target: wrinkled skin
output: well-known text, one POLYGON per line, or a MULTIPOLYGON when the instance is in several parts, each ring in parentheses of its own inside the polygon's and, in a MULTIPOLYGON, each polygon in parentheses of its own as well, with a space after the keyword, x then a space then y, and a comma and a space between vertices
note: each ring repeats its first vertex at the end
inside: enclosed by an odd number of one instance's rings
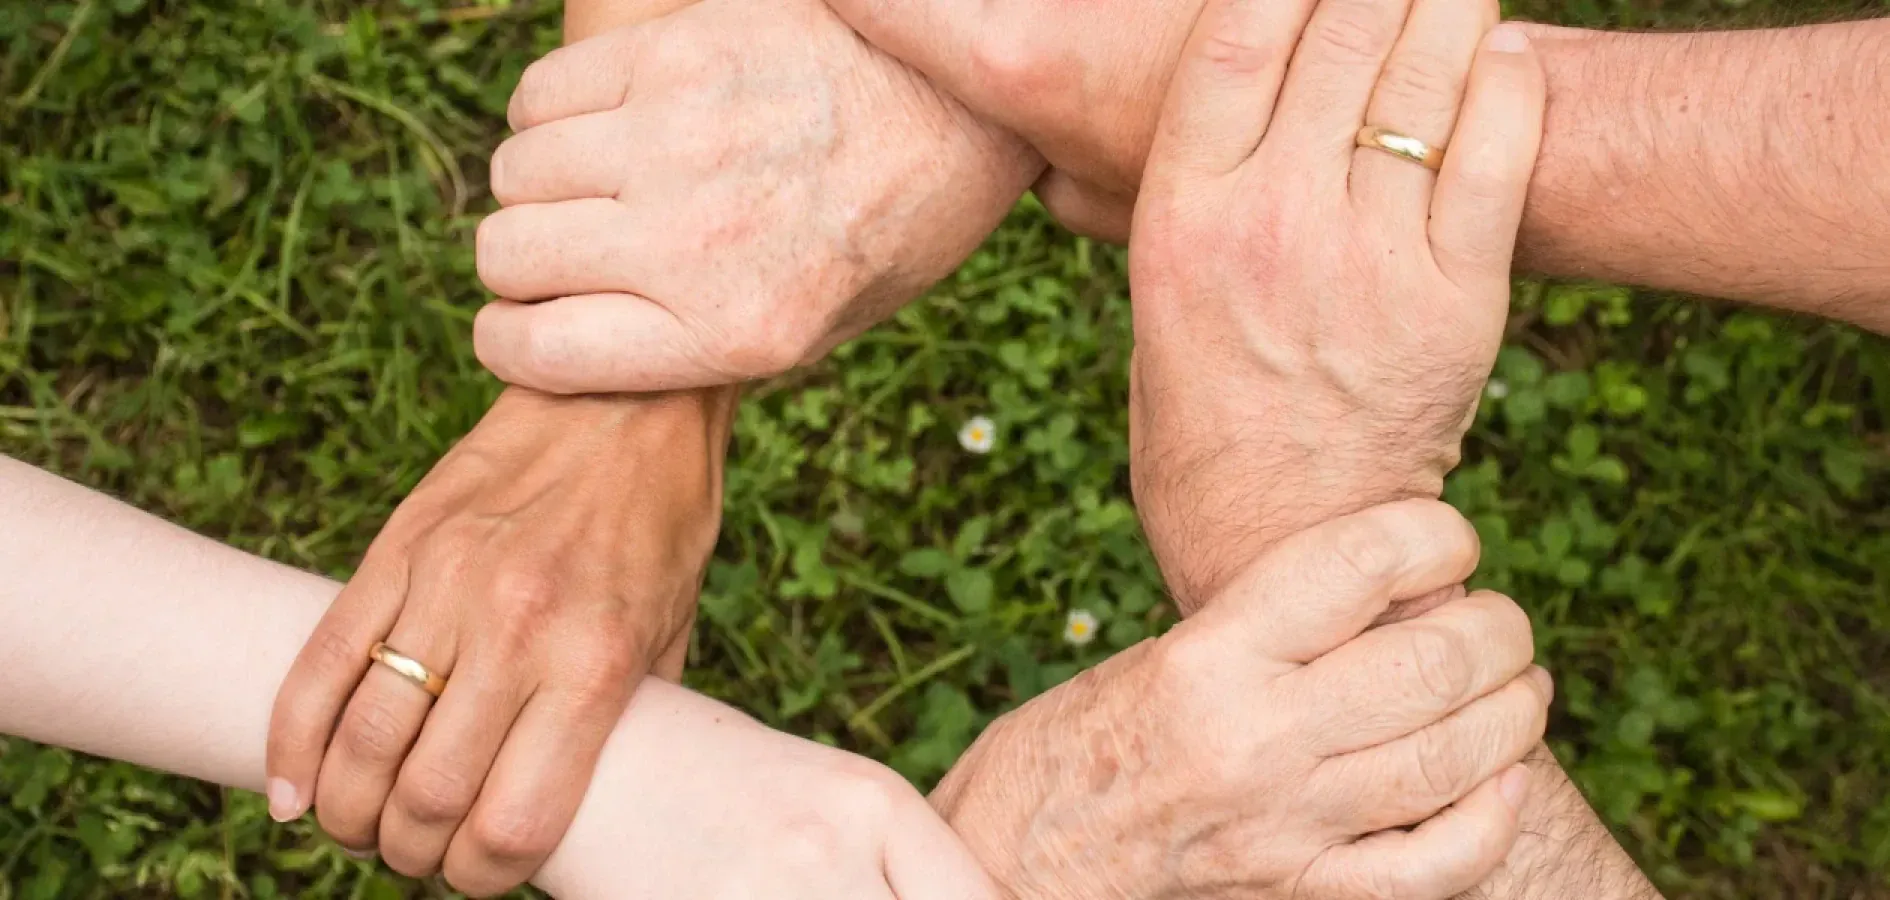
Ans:
POLYGON ((550 391, 656 390, 730 383, 771 376, 813 359, 891 314, 955 268, 996 225, 1035 172, 1031 156, 1016 139, 981 123, 902 64, 867 44, 818 0, 706 0, 653 22, 613 31, 554 52, 527 70, 511 103, 515 135, 498 149, 492 161, 493 191, 505 208, 483 222, 478 237, 479 274, 502 301, 480 312, 474 337, 481 360, 505 380, 550 391))
POLYGON ((1541 68, 1533 53, 1478 51, 1498 16, 1489 0, 1420 0, 1410 7, 1339 0, 1273 4, 1226 0, 1207 8, 1174 89, 1206 98, 1179 109, 1172 98, 1138 202, 1130 259, 1137 345, 1131 373, 1132 484, 1152 548, 1185 611, 1255 554, 1288 533, 1359 507, 1401 497, 1436 497, 1459 452, 1501 342, 1509 304, 1511 254, 1540 137, 1544 98, 1541 68), (1441 173, 1353 143, 1366 122, 1387 122, 1447 152, 1441 173))
POLYGON ((1294 535, 1241 574, 1207 609, 1164 636, 1132 648, 999 720, 974 744, 932 799, 1010 894, 1040 900, 1123 898, 1443 898, 1474 885, 1501 861, 1514 840, 1529 779, 1518 763, 1542 736, 1552 689, 1547 673, 1530 665, 1534 647, 1527 617, 1509 600, 1496 594, 1451 592, 1449 602, 1417 618, 1366 632, 1391 603, 1450 589, 1476 566, 1475 534, 1456 512, 1435 501, 1409 501, 1373 509, 1294 535))

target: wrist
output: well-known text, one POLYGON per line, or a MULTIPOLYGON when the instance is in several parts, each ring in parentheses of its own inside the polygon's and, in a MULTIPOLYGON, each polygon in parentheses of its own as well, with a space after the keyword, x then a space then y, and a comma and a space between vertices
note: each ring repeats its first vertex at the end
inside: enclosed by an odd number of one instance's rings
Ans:
POLYGON ((1559 765, 1547 747, 1541 745, 1525 761, 1532 773, 1532 786, 1521 816, 1521 834, 1503 864, 1476 888, 1460 896, 1458 900, 1657 900, 1662 896, 1642 874, 1559 765))
POLYGON ((1184 616, 1197 611, 1237 573, 1279 540, 1311 526, 1379 504, 1410 498, 1435 498, 1441 494, 1445 475, 1457 464, 1466 417, 1438 417, 1437 428, 1416 428, 1420 417, 1398 410, 1354 409, 1343 403, 1322 403, 1307 385, 1282 384, 1264 389, 1251 381, 1232 391, 1225 379, 1216 384, 1213 396, 1176 397, 1172 389, 1161 404, 1145 403, 1140 380, 1131 380, 1131 483, 1138 511, 1172 597, 1184 616))

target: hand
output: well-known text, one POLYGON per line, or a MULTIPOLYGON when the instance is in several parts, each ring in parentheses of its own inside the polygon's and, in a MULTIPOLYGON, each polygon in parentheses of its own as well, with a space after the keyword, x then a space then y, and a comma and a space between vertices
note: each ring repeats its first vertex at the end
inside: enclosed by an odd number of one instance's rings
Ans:
POLYGON ((731 383, 770 376, 813 359, 876 323, 952 270, 994 228, 1036 172, 1034 158, 1011 137, 989 129, 901 64, 866 44, 819 0, 706 0, 653 22, 613 31, 554 52, 527 70, 511 103, 514 135, 492 157, 492 189, 505 208, 483 222, 478 236, 478 269, 487 286, 504 299, 480 312, 474 332, 479 358, 504 380, 551 391, 658 390, 731 383))
POLYGON ((1045 206, 1067 227, 1087 235, 1126 244, 1137 190, 1168 81, 1203 0, 1094 0, 1080 4, 1022 0, 930 0, 918 4, 885 0, 829 0, 835 10, 872 43, 910 65, 986 121, 1019 135, 1046 159, 1051 169, 1033 187, 1045 206))
POLYGON ((768 729, 727 707, 671 685, 654 682, 644 685, 608 745, 601 766, 569 835, 534 882, 561 900, 724 900, 735 897, 783 900, 995 900, 995 890, 968 851, 917 791, 891 770, 863 758, 768 729))
POLYGON ((280 821, 300 816, 313 800, 321 826, 341 844, 362 851, 376 848, 394 870, 417 877, 439 871, 465 893, 495 894, 528 878, 556 844, 575 811, 605 739, 646 671, 679 675, 694 603, 718 525, 727 415, 704 404, 733 402, 730 396, 558 398, 512 388, 401 504, 295 662, 278 695, 271 724, 268 759, 271 812, 280 821), (440 700, 367 658, 368 647, 381 640, 448 680, 440 700))
POLYGON ((1152 546, 1183 608, 1190 608, 1278 537, 1361 506, 1397 498, 1438 495, 1498 351, 1508 308, 1510 258, 1542 126, 1543 75, 1526 39, 1512 25, 1499 28, 1492 0, 1418 0, 1407 22, 1401 3, 1346 0, 1276 2, 1217 0, 1204 12, 1178 72, 1138 203, 1130 259, 1137 343, 1131 378, 1132 483, 1152 546), (1353 142, 1366 122, 1391 128, 1446 150, 1441 173, 1353 142))
POLYGON ((1531 666, 1533 643, 1528 618, 1508 599, 1491 593, 1462 594, 1419 618, 1364 631, 1391 603, 1448 588, 1472 572, 1478 555, 1474 530, 1450 508, 1435 501, 1404 501, 1330 522, 1288 538, 1244 572, 1211 606, 1158 640, 1142 643, 997 721, 949 774, 933 800, 995 878, 1014 895, 1034 898, 1443 898, 1473 886, 1503 859, 1514 839, 1529 779, 1518 763, 1543 734, 1552 687, 1546 672, 1531 666))

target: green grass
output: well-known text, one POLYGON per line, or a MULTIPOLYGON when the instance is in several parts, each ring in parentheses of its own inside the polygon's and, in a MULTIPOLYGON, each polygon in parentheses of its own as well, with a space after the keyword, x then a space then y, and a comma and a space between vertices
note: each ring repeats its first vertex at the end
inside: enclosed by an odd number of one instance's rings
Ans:
MULTIPOLYGON (((521 4, 444 14, 427 0, 399 3, 91 0, 0 6, 0 448, 249 550, 343 576, 393 506, 497 391, 470 356, 467 323, 483 297, 472 272, 471 229, 485 208, 482 159, 501 134, 504 102, 521 66, 556 42, 556 8, 521 4)), ((1480 580, 1512 592, 1536 615, 1543 657, 1560 678, 1554 741, 1626 845, 1674 895, 1734 898, 1890 898, 1890 438, 1890 348, 1852 331, 1605 287, 1522 284, 1499 375, 1508 395, 1486 403, 1449 496, 1477 520, 1489 547, 1480 580)), ((955 279, 828 363, 757 392, 743 411, 729 480, 727 530, 704 600, 691 681, 779 726, 885 758, 922 783, 937 776, 989 717, 1170 621, 1125 492, 1128 301, 1120 254, 1063 235, 1027 204, 955 279), (956 446, 956 425, 981 412, 1003 427, 996 452, 976 458, 956 446), (1069 608, 1095 611, 1105 637, 1080 651, 1059 638, 1069 608)), ((442 885, 410 883, 341 856, 306 824, 272 826, 255 797, 0 739, 0 897, 442 897, 442 885)), ((1832 6, 1530 0, 1516 10, 1543 19, 1642 26, 1813 19, 1832 6)))

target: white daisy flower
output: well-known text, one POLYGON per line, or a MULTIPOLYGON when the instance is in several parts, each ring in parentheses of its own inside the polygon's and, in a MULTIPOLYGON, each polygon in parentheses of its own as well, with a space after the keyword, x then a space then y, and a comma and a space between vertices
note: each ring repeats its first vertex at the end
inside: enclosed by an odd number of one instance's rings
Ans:
POLYGON ((1490 399, 1497 400, 1501 400, 1509 395, 1509 388, 1507 384, 1500 379, 1491 379, 1487 384, 1485 393, 1490 399))
POLYGON ((1067 644, 1079 647, 1087 645, 1095 639, 1099 626, 1099 622, 1093 613, 1082 609, 1075 609, 1068 612, 1063 637, 1067 644))
POLYGON ((976 416, 967 421, 958 432, 958 439, 962 447, 968 452, 981 455, 988 453, 993 449, 996 439, 996 425, 990 418, 983 416, 976 416))

